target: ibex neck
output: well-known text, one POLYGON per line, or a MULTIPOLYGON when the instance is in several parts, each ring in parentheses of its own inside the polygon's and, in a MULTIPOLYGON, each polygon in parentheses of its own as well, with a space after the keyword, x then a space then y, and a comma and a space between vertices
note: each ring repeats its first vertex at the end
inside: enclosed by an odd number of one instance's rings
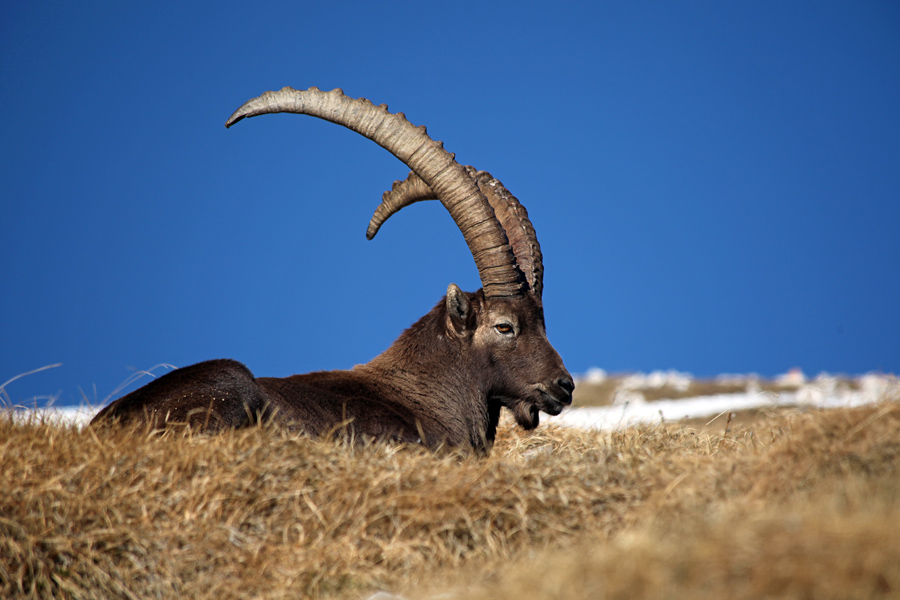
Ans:
POLYGON ((424 433, 453 445, 470 445, 477 449, 489 450, 494 438, 499 412, 499 404, 494 411, 489 410, 487 383, 472 357, 466 355, 467 347, 463 341, 449 338, 440 317, 440 305, 407 330, 384 352, 367 364, 358 366, 354 370, 372 374, 371 380, 385 387, 384 394, 421 416, 424 433))

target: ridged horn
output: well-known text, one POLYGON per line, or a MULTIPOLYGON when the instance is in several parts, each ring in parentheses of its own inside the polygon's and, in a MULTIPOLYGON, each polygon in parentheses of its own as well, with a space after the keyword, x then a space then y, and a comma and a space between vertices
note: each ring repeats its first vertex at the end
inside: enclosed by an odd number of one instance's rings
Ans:
POLYGON ((442 142, 431 140, 424 126, 416 127, 409 122, 403 113, 389 113, 386 105, 375 106, 365 98, 354 99, 346 96, 340 88, 325 93, 314 86, 304 92, 287 87, 277 92, 269 91, 241 106, 226 122, 226 128, 247 117, 284 112, 309 115, 347 127, 380 145, 406 164, 439 198, 461 231, 476 264, 486 297, 502 297, 521 296, 527 283, 517 264, 503 229, 477 185, 450 153, 443 148, 442 142))
POLYGON ((383 223, 391 216, 403 208, 417 202, 425 200, 437 200, 437 196, 426 183, 412 171, 404 181, 395 181, 391 190, 384 192, 382 196, 382 201, 373 215, 367 228, 366 237, 370 240, 374 238, 383 223))
MULTIPOLYGON (((518 266, 525 276, 532 291, 540 297, 542 293, 543 281, 542 256, 534 228, 528 217, 526 208, 508 190, 500 181, 494 178, 487 171, 476 171, 472 166, 465 166, 466 172, 476 183, 489 202, 506 234, 518 266)), ((419 201, 438 199, 436 194, 412 171, 405 181, 395 181, 391 190, 385 192, 382 197, 382 202, 376 210, 370 222, 367 232, 368 239, 372 239, 386 220, 403 208, 419 201)))
POLYGON ((491 205, 506 234, 519 268, 525 275, 531 289, 538 297, 542 297, 543 281, 543 272, 542 255, 533 225, 528 217, 527 210, 519 201, 501 182, 485 171, 478 171, 475 176, 476 183, 491 205))

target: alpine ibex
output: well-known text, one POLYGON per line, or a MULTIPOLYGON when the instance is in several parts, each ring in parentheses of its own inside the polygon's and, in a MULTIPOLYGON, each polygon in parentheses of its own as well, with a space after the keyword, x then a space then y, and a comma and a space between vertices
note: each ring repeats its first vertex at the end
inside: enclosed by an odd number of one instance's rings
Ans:
POLYGON ((208 432, 272 420, 315 436, 338 430, 359 438, 376 438, 490 450, 502 406, 511 409, 520 426, 530 430, 538 425, 540 410, 554 416, 571 403, 574 382, 546 335, 541 295, 543 270, 540 248, 524 207, 490 174, 463 166, 421 127, 413 126, 402 113, 393 114, 367 100, 347 98, 339 88, 325 93, 314 87, 304 91, 285 88, 248 101, 227 120, 226 128, 247 117, 284 112, 310 115, 342 125, 380 144, 412 169, 408 178, 385 193, 366 234, 370 240, 384 221, 405 206, 421 200, 438 199, 450 213, 465 238, 480 275, 483 288, 470 294, 450 283, 445 298, 372 361, 347 371, 317 372, 283 378, 256 378, 243 364, 230 360, 213 360, 173 371, 106 406, 91 423, 114 421, 145 423, 155 428, 181 422, 208 432))

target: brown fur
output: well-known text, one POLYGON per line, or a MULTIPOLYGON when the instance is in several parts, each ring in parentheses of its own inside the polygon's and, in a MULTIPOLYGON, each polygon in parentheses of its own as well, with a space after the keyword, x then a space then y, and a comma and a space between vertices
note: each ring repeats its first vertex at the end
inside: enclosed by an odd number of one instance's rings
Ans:
POLYGON ((208 361, 174 371, 113 402, 97 415, 91 424, 113 421, 145 423, 156 429, 176 422, 209 432, 270 421, 316 436, 338 432, 356 439, 374 438, 423 443, 433 448, 443 445, 488 451, 493 441, 502 405, 512 410, 519 424, 528 429, 538 426, 538 411, 557 414, 571 401, 574 385, 561 360, 546 338, 542 305, 533 293, 516 298, 486 299, 481 291, 466 295, 452 284, 445 299, 407 330, 387 350, 368 363, 346 371, 317 372, 283 378, 255 378, 243 364, 230 360, 208 361))

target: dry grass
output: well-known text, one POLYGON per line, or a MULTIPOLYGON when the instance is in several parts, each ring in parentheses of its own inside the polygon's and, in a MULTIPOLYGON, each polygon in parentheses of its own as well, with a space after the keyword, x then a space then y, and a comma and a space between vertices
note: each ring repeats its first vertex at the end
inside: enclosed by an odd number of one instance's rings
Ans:
POLYGON ((210 437, 179 434, 99 433, 37 423, 18 425, 0 418, 0 597, 144 598, 364 598, 378 588, 399 591, 412 600, 441 592, 451 597, 527 600, 531 598, 886 597, 900 593, 900 405, 895 402, 857 409, 779 413, 710 433, 676 425, 637 428, 615 433, 593 433, 542 427, 530 435, 504 426, 492 456, 484 458, 379 444, 359 448, 257 428, 210 437))
POLYGON ((547 553, 492 580, 483 581, 449 597, 505 599, 704 598, 896 598, 900 591, 900 407, 896 403, 858 409, 796 414, 761 423, 756 430, 738 431, 735 440, 712 440, 713 451, 707 455, 676 452, 677 473, 666 485, 659 485, 639 510, 639 525, 621 530, 610 539, 582 538, 574 549, 560 553, 547 553))

